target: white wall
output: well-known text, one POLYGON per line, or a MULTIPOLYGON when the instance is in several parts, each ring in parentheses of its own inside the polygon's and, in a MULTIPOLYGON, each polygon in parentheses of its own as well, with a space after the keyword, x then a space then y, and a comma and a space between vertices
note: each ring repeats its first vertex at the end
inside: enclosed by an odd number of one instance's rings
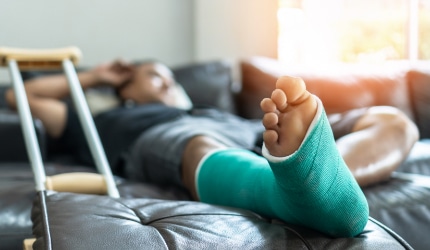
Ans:
MULTIPOLYGON (((126 59, 157 58, 172 66, 194 62, 222 58, 235 58, 256 55, 276 57, 277 35, 276 13, 278 0, 116 0, 1 0, 0 5, 0 46, 36 48, 55 48, 73 45, 80 47, 83 53, 82 66, 89 66, 118 57, 126 59)), ((9 82, 9 77, 6 69, 0 67, 0 83, 9 82)))
MULTIPOLYGON (((193 0, 43 0, 2 0, 0 4, 0 46, 39 48, 54 48, 75 45, 81 48, 83 55, 82 66, 88 66, 118 57, 129 59, 156 58, 173 65, 191 62, 194 58, 193 29, 193 0)), ((8 75, 5 68, 0 73, 0 83, 8 75)))
POLYGON ((231 58, 236 59, 255 55, 272 57, 277 58, 277 16, 278 0, 197 0, 195 3, 195 54, 196 60, 206 60, 222 58, 231 58))

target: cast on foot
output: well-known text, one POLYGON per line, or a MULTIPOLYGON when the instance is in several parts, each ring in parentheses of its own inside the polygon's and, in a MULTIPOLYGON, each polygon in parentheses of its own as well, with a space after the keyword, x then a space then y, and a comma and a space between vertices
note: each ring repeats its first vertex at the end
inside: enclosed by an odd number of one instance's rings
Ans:
POLYGON ((364 195, 338 152, 330 125, 325 114, 321 101, 306 90, 304 82, 300 78, 282 77, 278 81, 271 97, 263 100, 261 104, 264 114, 263 123, 266 129, 264 137, 263 158, 245 149, 230 149, 220 150, 206 156, 196 173, 196 190, 201 201, 216 204, 248 209, 267 217, 280 219, 286 222, 306 226, 336 237, 349 237, 357 235, 362 231, 368 220, 368 206, 364 195))
POLYGON ((281 198, 272 200, 271 205, 277 217, 285 221, 310 227, 334 236, 355 236, 362 231, 367 222, 368 216, 368 207, 365 197, 339 153, 336 146, 331 128, 324 111, 321 101, 307 91, 304 83, 300 78, 282 77, 277 81, 276 88, 273 92, 271 98, 264 99, 260 105, 264 113, 263 123, 266 129, 264 140, 263 154, 267 159, 274 176, 276 184, 272 196, 281 198))

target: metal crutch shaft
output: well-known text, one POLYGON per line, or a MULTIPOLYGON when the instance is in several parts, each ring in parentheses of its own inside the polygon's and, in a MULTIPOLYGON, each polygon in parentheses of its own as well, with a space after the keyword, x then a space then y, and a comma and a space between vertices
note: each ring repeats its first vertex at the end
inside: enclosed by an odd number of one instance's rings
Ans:
POLYGON ((119 193, 116 187, 112 173, 110 170, 108 162, 97 131, 89 109, 75 69, 71 61, 67 59, 63 59, 63 68, 66 74, 70 88, 71 92, 72 99, 76 108, 78 116, 82 126, 86 137, 89 144, 90 149, 98 171, 104 176, 106 181, 107 189, 109 196, 117 198, 119 197, 119 193))
POLYGON ((46 175, 44 169, 43 163, 40 150, 38 143, 31 113, 29 106, 27 96, 24 87, 23 81, 18 68, 17 64, 15 60, 9 60, 8 65, 12 79, 12 82, 15 95, 17 108, 18 112, 22 126, 21 126, 27 151, 31 165, 33 170, 36 186, 36 191, 41 191, 45 190, 45 185, 46 175))

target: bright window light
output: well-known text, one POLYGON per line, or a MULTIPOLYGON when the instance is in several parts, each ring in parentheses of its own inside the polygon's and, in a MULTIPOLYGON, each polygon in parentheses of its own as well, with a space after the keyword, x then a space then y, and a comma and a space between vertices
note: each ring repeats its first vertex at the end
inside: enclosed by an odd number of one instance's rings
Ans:
POLYGON ((308 64, 338 62, 360 63, 367 62, 383 62, 395 60, 430 60, 430 0, 324 0, 279 0, 278 20, 279 26, 278 54, 279 60, 287 64, 298 63, 308 64))

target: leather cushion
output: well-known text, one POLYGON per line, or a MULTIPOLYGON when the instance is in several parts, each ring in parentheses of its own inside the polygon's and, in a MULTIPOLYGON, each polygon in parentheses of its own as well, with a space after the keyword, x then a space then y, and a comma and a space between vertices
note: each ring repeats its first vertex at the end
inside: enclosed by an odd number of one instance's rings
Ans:
POLYGON ((40 192, 33 209, 32 216, 34 227, 34 233, 37 239, 33 247, 35 249, 43 249, 50 247, 57 249, 205 249, 357 249, 409 249, 409 245, 390 230, 371 219, 362 234, 354 238, 330 238, 320 233, 304 228, 275 221, 273 223, 249 211, 188 201, 164 201, 153 199, 114 199, 106 196, 80 195, 68 193, 40 192))
POLYGON ((411 70, 408 74, 410 92, 412 105, 414 109, 415 120, 420 131, 420 138, 430 138, 430 69, 427 73, 423 70, 411 70))
MULTIPOLYGON (((422 186, 417 183, 392 177, 391 181, 363 189, 368 200, 370 215, 397 233, 415 249, 427 249, 430 245, 429 231, 430 219, 430 188, 422 186)), ((430 179, 426 183, 430 183, 430 179)))
MULTIPOLYGON (((34 176, 28 163, 23 162, 21 163, 1 163, 0 166, 0 237, 0 249, 22 249, 22 243, 23 239, 32 237, 32 223, 30 217, 32 203, 36 194, 34 180, 34 176)), ((45 172, 50 175, 72 171, 89 171, 92 169, 77 167, 67 167, 56 164, 46 164, 45 168, 45 172)))
POLYGON ((403 164, 397 169, 390 180, 364 189, 365 194, 369 204, 370 215, 390 228, 397 233, 411 245, 416 249, 427 249, 430 244, 428 225, 430 224, 430 176, 430 140, 421 140, 414 145, 410 154, 403 164))
POLYGON ((232 92, 232 66, 230 62, 226 61, 209 61, 211 62, 199 63, 173 68, 173 72, 176 80, 181 84, 195 106, 204 106, 215 107, 225 111, 235 113, 236 110, 232 92))
MULTIPOLYGON (((22 241, 26 238, 32 238, 32 223, 30 218, 32 203, 36 194, 34 180, 34 176, 28 163, 23 162, 21 163, 0 163, 0 245, 0 249, 22 249, 22 241)), ((120 178, 115 178, 121 197, 133 197, 178 200, 191 200, 189 193, 176 187, 164 186, 162 187, 148 184, 131 182, 120 178)), ((73 165, 51 164, 47 163, 45 166, 45 171, 47 175, 51 175, 69 172, 95 172, 94 168, 73 165)))
MULTIPOLYGON (((3 143, 0 144, 0 158, 2 162, 28 162, 29 160, 20 123, 20 119, 17 113, 13 111, 0 109, 0 137, 3 143)), ((40 120, 34 118, 34 126, 37 139, 41 154, 42 159, 46 159, 46 151, 45 130, 40 120)))
POLYGON ((388 105, 397 107, 403 111, 410 117, 412 117, 412 111, 408 94, 406 75, 406 71, 403 65, 390 67, 364 67, 348 65, 339 65, 334 68, 324 68, 284 67, 278 60, 262 57, 252 57, 241 62, 242 78, 242 90, 239 96, 239 101, 242 105, 243 109, 238 112, 248 118, 258 118, 262 116, 262 112, 259 109, 259 104, 262 98, 270 96, 275 86, 276 81, 280 76, 285 75, 300 77, 305 81, 308 90, 319 97, 322 101, 328 114, 344 112, 351 109, 379 105, 388 105))
POLYGON ((415 174, 430 176, 430 139, 423 139, 417 142, 416 142, 407 158, 399 167, 396 171, 415 174))

